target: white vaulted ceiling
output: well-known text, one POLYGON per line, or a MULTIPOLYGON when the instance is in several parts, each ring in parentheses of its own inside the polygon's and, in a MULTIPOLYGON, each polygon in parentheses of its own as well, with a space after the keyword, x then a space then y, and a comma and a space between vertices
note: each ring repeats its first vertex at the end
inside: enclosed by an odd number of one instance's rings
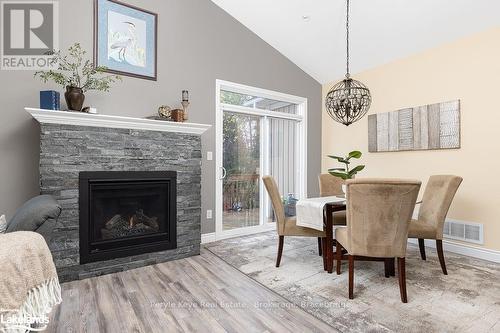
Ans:
MULTIPOLYGON (((500 0, 351 0, 351 72, 354 73, 386 63, 492 27, 500 25, 500 0)), ((321 83, 333 81, 343 77, 345 69, 345 0, 211 0, 235 18, 321 83), (303 16, 310 17, 306 21, 303 16)))

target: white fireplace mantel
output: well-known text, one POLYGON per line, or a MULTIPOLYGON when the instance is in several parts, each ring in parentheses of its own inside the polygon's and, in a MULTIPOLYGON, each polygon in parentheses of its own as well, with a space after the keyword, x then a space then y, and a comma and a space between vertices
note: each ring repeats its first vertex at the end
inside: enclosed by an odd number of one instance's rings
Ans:
POLYGON ((210 128, 212 125, 183 122, 184 123, 138 118, 96 114, 91 114, 80 112, 47 110, 34 108, 24 108, 29 114, 40 123, 56 124, 82 126, 100 127, 109 128, 119 128, 168 132, 182 133, 200 135, 210 128))

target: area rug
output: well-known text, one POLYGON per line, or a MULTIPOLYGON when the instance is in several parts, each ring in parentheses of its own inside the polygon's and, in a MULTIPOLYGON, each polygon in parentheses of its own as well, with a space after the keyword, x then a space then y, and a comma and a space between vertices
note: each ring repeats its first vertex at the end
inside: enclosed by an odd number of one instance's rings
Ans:
POLYGON ((427 261, 421 261, 417 246, 409 245, 406 261, 407 284, 409 304, 401 304, 397 277, 385 278, 383 262, 355 262, 355 275, 354 300, 348 300, 347 264, 342 264, 342 275, 328 274, 323 271, 322 258, 318 256, 316 238, 286 237, 281 266, 276 269, 275 264, 278 240, 275 231, 259 234, 229 239, 208 244, 206 248, 226 262, 273 291, 342 332, 500 332, 500 264, 490 262, 446 252, 445 256, 449 275, 443 276, 436 253, 433 249, 427 248, 427 261))

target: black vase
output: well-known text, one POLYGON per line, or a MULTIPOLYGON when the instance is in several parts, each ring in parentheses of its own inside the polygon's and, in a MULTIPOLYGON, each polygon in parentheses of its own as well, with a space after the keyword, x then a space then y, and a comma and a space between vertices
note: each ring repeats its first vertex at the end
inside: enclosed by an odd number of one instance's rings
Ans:
POLYGON ((66 85, 66 90, 65 94, 64 94, 68 109, 70 110, 81 111, 82 109, 85 98, 85 96, 82 89, 77 87, 67 86, 66 85))

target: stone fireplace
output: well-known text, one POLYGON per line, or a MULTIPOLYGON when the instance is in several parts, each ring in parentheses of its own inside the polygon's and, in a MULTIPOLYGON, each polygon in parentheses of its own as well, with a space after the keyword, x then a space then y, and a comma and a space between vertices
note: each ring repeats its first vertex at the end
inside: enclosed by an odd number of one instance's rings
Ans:
POLYGON ((40 193, 54 195, 63 208, 57 225, 51 235, 50 247, 61 282, 75 280, 129 269, 199 254, 201 237, 201 134, 211 126, 202 124, 180 123, 144 119, 36 109, 26 109, 40 124, 40 193), (94 206, 89 210, 87 204, 94 206))
POLYGON ((176 171, 98 171, 96 172, 80 172, 79 179, 79 221, 80 263, 87 263, 96 261, 114 259, 139 254, 176 248, 176 171))

